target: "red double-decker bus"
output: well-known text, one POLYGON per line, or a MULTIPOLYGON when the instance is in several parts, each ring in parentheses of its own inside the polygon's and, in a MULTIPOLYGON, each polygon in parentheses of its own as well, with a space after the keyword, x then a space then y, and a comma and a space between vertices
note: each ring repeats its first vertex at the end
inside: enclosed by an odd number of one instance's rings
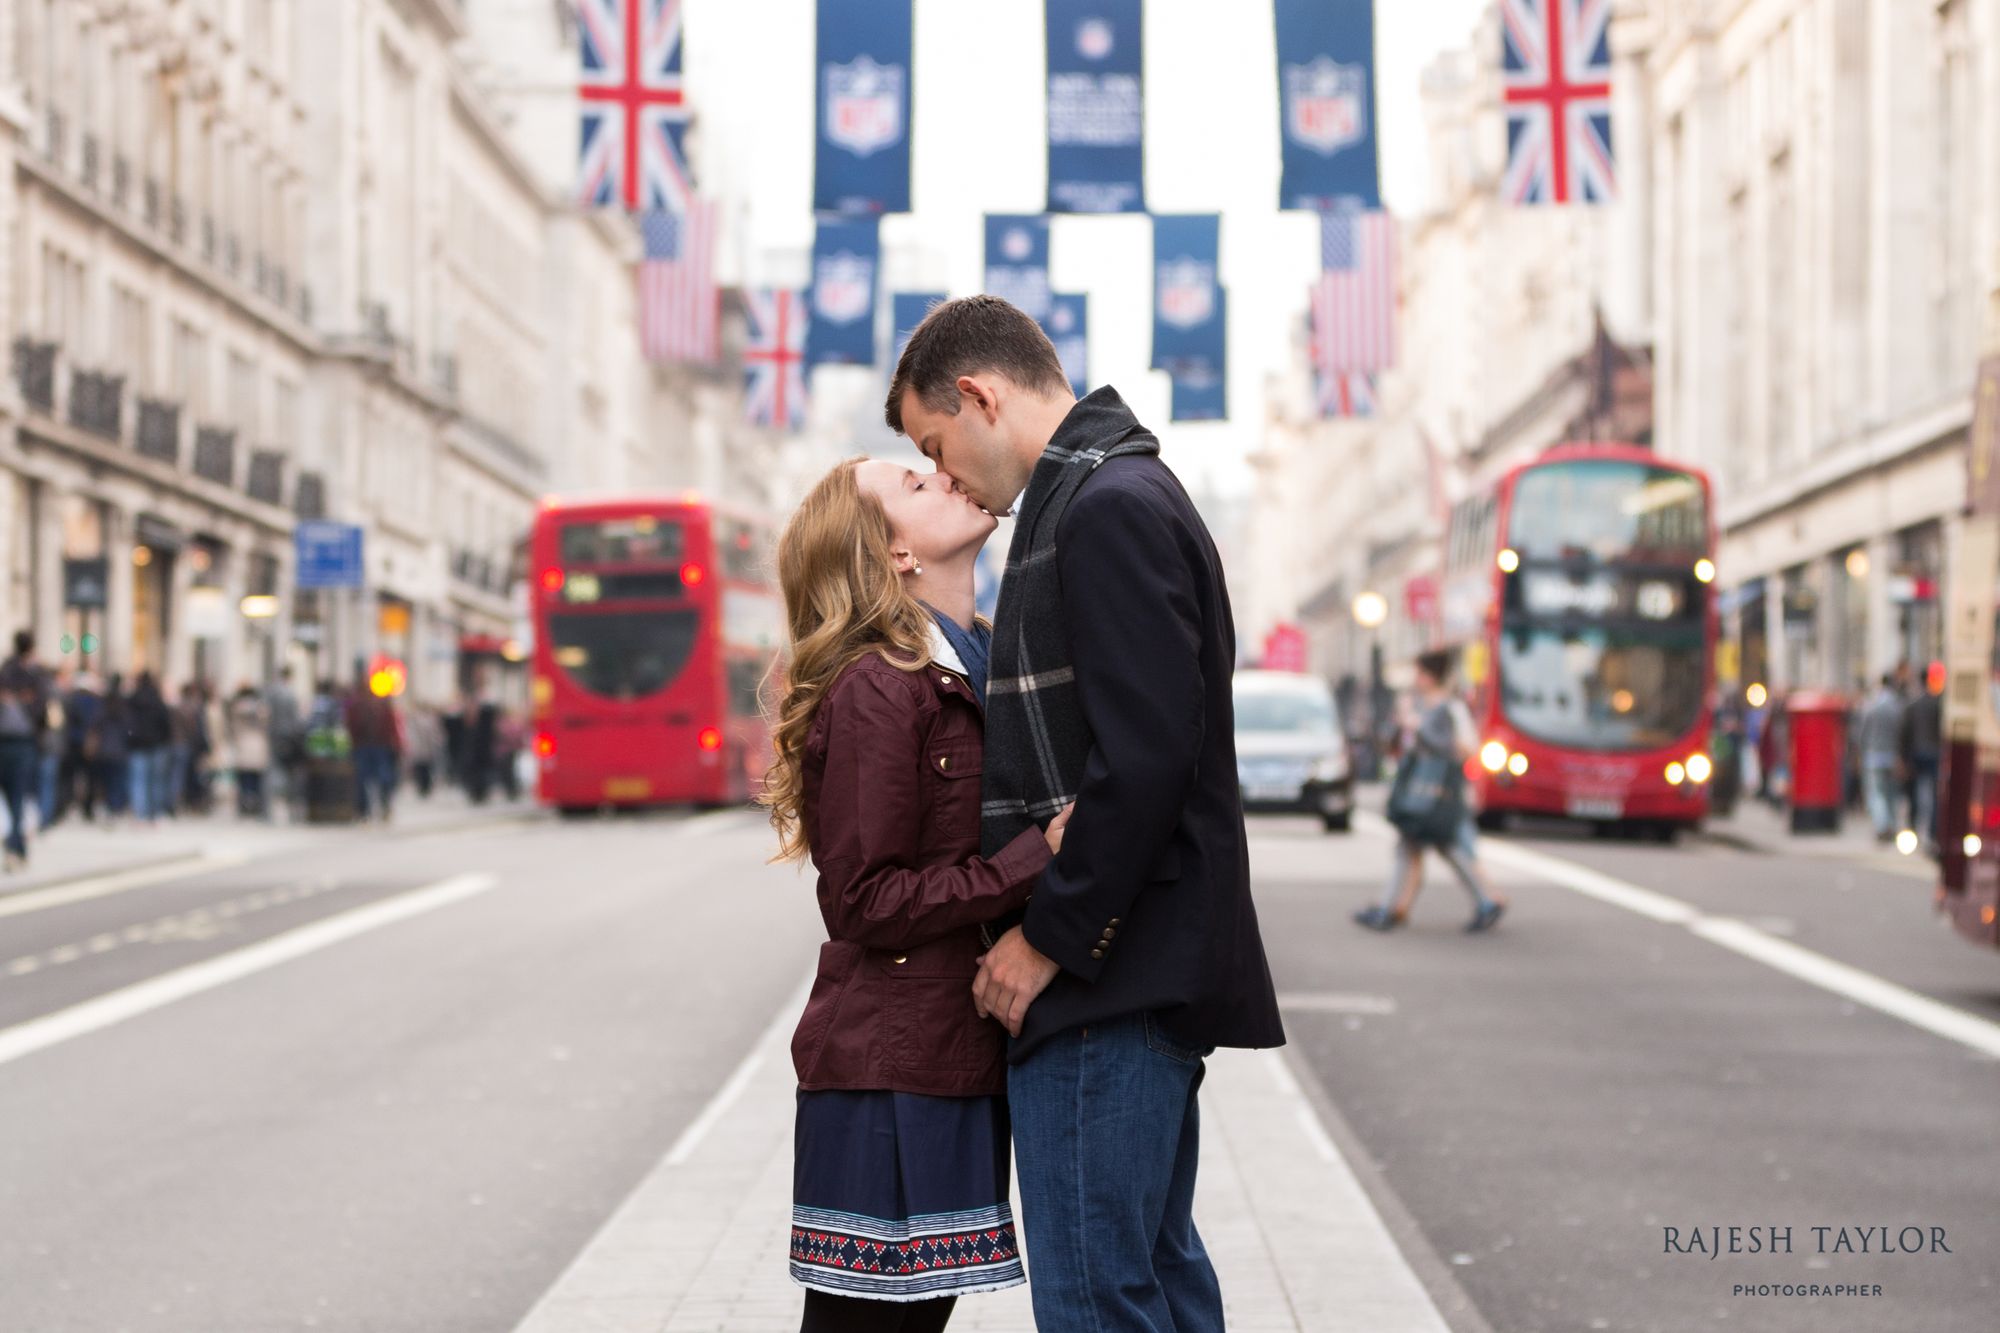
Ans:
POLYGON ((1486 827, 1498 827, 1512 814, 1549 815, 1652 830, 1667 839, 1704 818, 1713 763, 1708 752, 1716 627, 1710 483, 1703 473, 1627 445, 1571 444, 1555 447, 1454 508, 1448 530, 1442 614, 1448 639, 1459 645, 1482 745, 1468 767, 1486 827))
POLYGON ((768 526, 688 494, 678 498, 550 499, 539 510, 530 541, 534 586, 533 694, 539 799, 568 813, 610 806, 738 803, 750 799, 768 766, 768 735, 759 692, 782 643, 782 610, 770 571, 768 526))
POLYGON ((1950 611, 1946 637, 1946 686, 1942 701, 1943 757, 1936 811, 1940 875, 1935 904, 1965 939, 1989 948, 2000 948, 2000 350, 1983 361, 1977 381, 1974 419, 1968 453, 1968 510, 1946 574, 1950 611))

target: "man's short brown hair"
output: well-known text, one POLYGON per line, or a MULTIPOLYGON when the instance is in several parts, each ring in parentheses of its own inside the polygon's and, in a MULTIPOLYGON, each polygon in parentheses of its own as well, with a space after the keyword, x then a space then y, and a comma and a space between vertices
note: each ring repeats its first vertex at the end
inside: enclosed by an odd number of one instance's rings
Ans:
POLYGON ((1038 323, 1017 307, 1000 297, 981 295, 946 301, 934 307, 911 335, 893 375, 885 406, 885 420, 899 434, 903 433, 902 400, 906 391, 914 391, 921 402, 932 411, 956 416, 960 395, 955 383, 960 376, 982 372, 999 373, 1024 390, 1051 395, 1070 386, 1053 345, 1038 323))

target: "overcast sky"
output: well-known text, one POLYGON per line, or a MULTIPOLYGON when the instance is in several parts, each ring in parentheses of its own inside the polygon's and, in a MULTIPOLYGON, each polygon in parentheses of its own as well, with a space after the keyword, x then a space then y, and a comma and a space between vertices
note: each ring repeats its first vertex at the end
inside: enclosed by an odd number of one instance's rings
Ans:
MULTIPOLYGON (((1310 215, 1276 211, 1279 158, 1272 9, 1265 0, 1146 0, 1146 190, 1151 211, 1223 213, 1221 279, 1230 292, 1229 422, 1168 427, 1168 379, 1145 368, 1150 352, 1150 227, 1144 215, 1057 217, 1052 228, 1053 288, 1090 293, 1090 382, 1113 383, 1166 442, 1169 459, 1191 485, 1238 493, 1248 485, 1242 459, 1259 441, 1264 376, 1283 362, 1318 262, 1316 227, 1310 215)), ((890 289, 976 292, 982 278, 982 216, 989 212, 1040 212, 1046 197, 1043 0, 915 0, 913 212, 884 220, 885 278, 890 289)), ((703 188, 742 203, 747 231, 740 278, 754 284, 804 283, 812 234, 814 0, 687 0, 689 93, 701 116, 703 188)), ((1439 50, 1464 43, 1485 0, 1408 0, 1376 6, 1382 180, 1390 207, 1407 214, 1423 206, 1427 176, 1418 95, 1420 72, 1439 50)), ((852 368, 821 372, 829 392, 860 402, 879 395, 879 380, 852 368)))

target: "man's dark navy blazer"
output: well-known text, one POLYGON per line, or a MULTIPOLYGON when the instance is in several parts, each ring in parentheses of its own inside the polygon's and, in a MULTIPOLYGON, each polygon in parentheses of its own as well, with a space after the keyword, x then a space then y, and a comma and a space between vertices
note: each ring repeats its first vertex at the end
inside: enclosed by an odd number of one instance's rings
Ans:
POLYGON ((1115 1017, 1152 1013, 1167 1034, 1188 1046, 1272 1047, 1285 1039, 1253 902, 1233 736, 1234 627, 1221 561, 1203 522, 1176 476, 1153 454, 1113 457, 1098 467, 1072 499, 1057 528, 1057 561, 1076 684, 1092 743, 1062 848, 1035 890, 1023 924, 1028 941, 1063 969, 1031 1007, 1009 1057, 1016 1063, 1052 1034, 1115 1017))

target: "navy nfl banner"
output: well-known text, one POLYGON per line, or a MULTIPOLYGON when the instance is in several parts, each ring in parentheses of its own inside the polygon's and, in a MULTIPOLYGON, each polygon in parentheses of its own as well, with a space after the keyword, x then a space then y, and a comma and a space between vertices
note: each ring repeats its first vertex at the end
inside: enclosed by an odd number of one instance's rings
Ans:
MULTIPOLYGON (((1227 419, 1226 364, 1219 363, 1213 366, 1191 366, 1172 376, 1170 420, 1174 422, 1190 422, 1227 419)), ((1226 291, 1218 297, 1226 310, 1226 291)))
POLYGON ((1088 293, 1052 294, 1050 314, 1043 322, 1044 330, 1051 340, 1074 394, 1081 399, 1088 391, 1088 293))
POLYGON ((1046 0, 1048 167, 1048 211, 1086 213, 1144 212, 1142 0, 1046 0))
POLYGON ((984 291, 1010 301, 1038 321, 1046 320, 1052 306, 1049 284, 1049 219, 1039 215, 987 215, 985 219, 984 291))
POLYGON ((890 364, 892 368, 899 362, 911 335, 932 308, 948 299, 945 292, 897 292, 892 295, 892 353, 890 364))
POLYGON ((1186 367, 1220 367, 1224 359, 1225 325, 1219 274, 1219 215, 1155 216, 1154 221, 1154 319, 1152 368, 1178 373, 1186 367))
POLYGON ((805 358, 808 369, 823 364, 874 364, 876 348, 874 319, 879 265, 879 225, 876 217, 850 220, 822 220, 818 223, 814 247, 805 358))
POLYGON ((910 206, 910 132, 912 97, 912 0, 817 0, 815 212, 847 214, 907 212, 910 206))
POLYGON ((1281 208, 1325 211, 1340 207, 1380 208, 1380 197, 1375 114, 1373 0, 1275 0, 1282 157, 1281 208))

